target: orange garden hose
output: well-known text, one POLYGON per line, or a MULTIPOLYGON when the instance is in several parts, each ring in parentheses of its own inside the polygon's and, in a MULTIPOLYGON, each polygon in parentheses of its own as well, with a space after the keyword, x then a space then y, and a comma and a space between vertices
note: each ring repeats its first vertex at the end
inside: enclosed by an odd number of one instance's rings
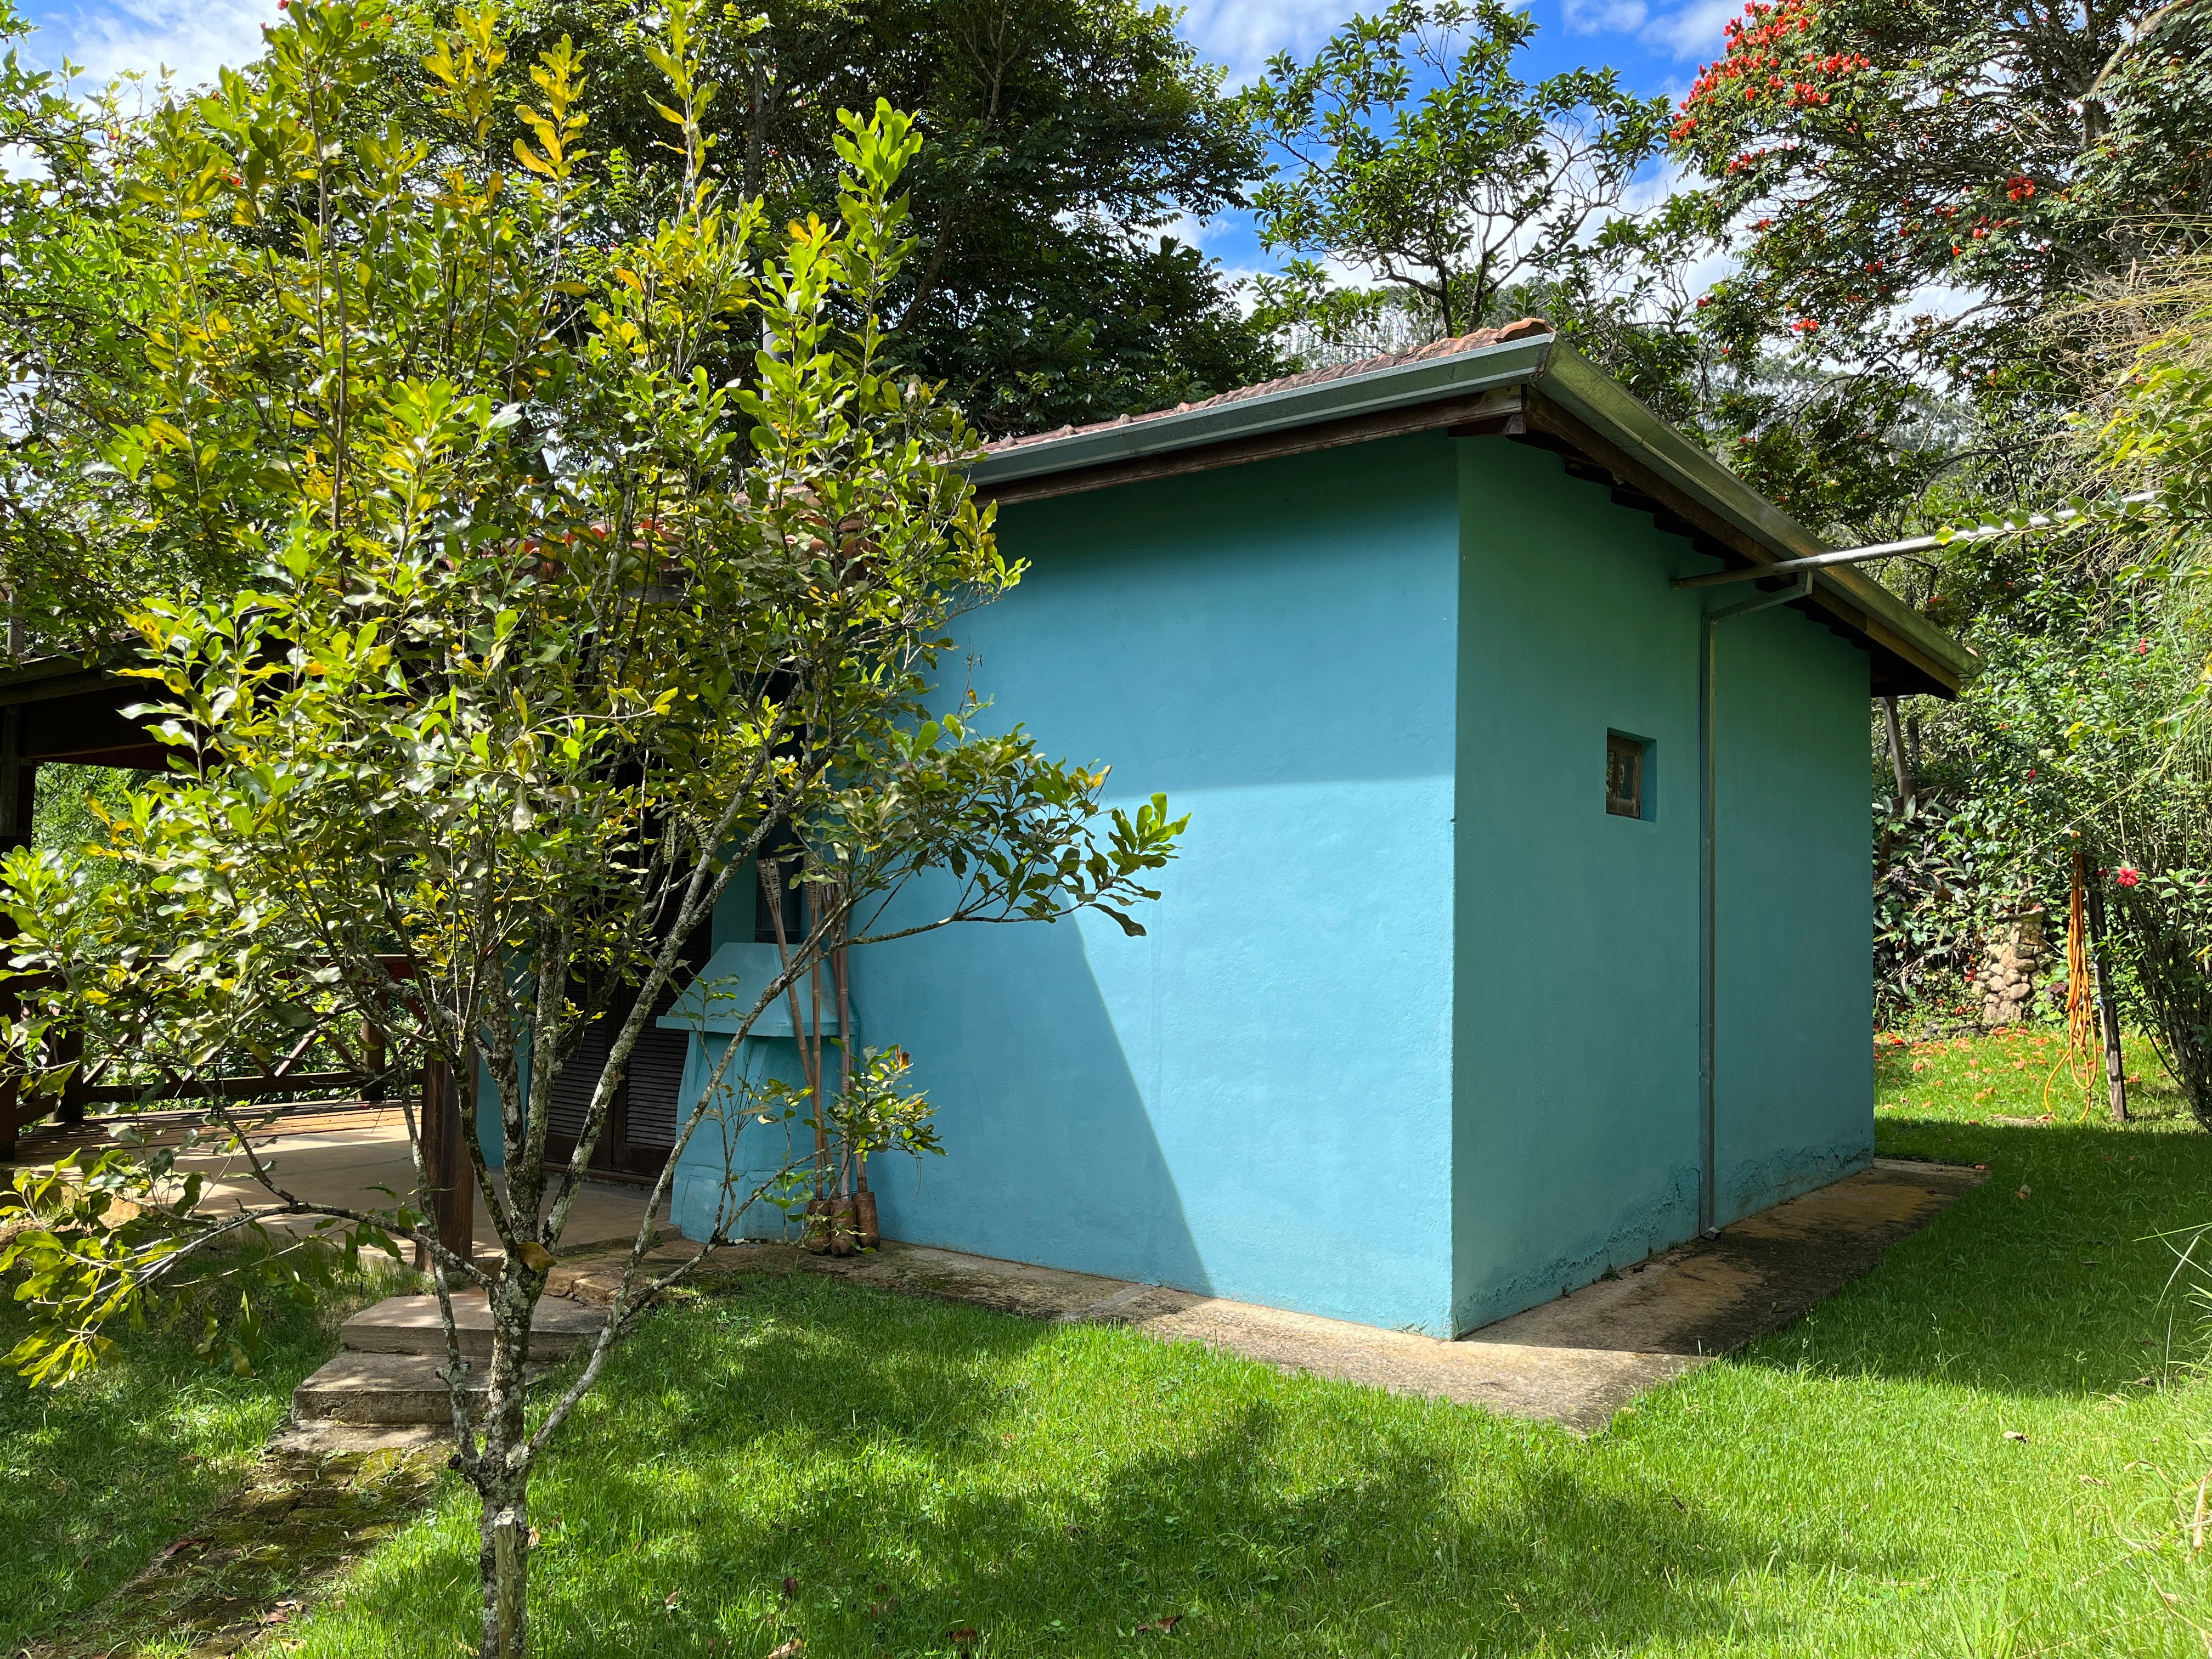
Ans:
POLYGON ((2067 939, 2067 992, 2068 1043, 2066 1052, 2046 1079, 2044 1101, 2045 1115, 2050 1115, 2050 1092, 2061 1068, 2069 1071, 2083 1094, 2082 1121, 2087 1121, 2094 1110, 2094 1086, 2100 1070, 2094 987, 2091 969, 2083 854, 2077 848, 2073 855, 2067 939))

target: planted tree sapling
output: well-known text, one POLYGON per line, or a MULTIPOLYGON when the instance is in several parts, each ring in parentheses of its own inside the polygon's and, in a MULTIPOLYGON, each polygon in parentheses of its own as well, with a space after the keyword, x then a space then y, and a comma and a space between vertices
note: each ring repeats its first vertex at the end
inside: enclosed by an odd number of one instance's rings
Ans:
MULTIPOLYGON (((517 75, 494 5, 459 10, 426 65, 443 93, 435 131, 363 126, 356 114, 391 27, 378 6, 334 0, 292 10, 257 65, 152 124, 137 198, 168 218, 180 252, 147 349, 156 404, 106 441, 103 513, 147 542, 210 540, 260 569, 244 590, 176 593, 138 610, 145 675, 176 763, 129 799, 89 872, 26 849, 4 865, 22 1010, 8 1036, 27 1055, 59 1024, 189 1077, 210 1074, 301 1001, 356 1019, 456 1079, 471 1176, 494 1239, 471 1257, 404 1206, 336 1208, 301 1198, 222 1106, 211 1127, 248 1156, 267 1200, 237 1218, 210 1215, 161 1155, 123 1146, 62 1182, 18 1183, 29 1225, 0 1261, 27 1267, 36 1328, 15 1361, 53 1378, 95 1361, 108 1326, 212 1262, 222 1238, 306 1218, 422 1249, 446 1316, 457 1468, 481 1496, 482 1653, 525 1651, 531 1473, 641 1310, 780 1182, 731 1192, 708 1239, 657 1277, 646 1265, 677 1164, 710 1123, 727 1159, 764 1103, 729 1066, 746 1030, 834 953, 960 921, 1050 921, 1092 908, 1126 927, 1181 830, 1160 796, 1131 813, 1103 806, 1105 772, 1048 760, 1021 729, 987 730, 973 702, 939 707, 933 672, 956 617, 1016 584, 963 474, 979 445, 957 413, 890 368, 877 305, 909 248, 898 181, 920 139, 888 106, 842 119, 838 215, 769 236, 761 210, 718 185, 696 55, 698 0, 672 0, 651 56, 667 82, 659 108, 684 172, 680 210, 634 240, 584 169, 583 64, 565 40, 517 75), (719 1073, 685 1109, 607 1316, 585 1361, 532 1427, 524 1416, 532 1317, 641 1033, 722 893, 793 841, 813 904, 766 982, 716 988, 738 1015, 719 1073), (554 1078, 595 1028, 607 1054, 571 1156, 548 1152, 554 1078), (494 1331, 481 1420, 469 1419, 453 1297, 485 1293, 494 1331), (702 365, 727 339, 758 340, 744 381, 715 384, 702 365), (129 1195, 140 1209, 120 1231, 82 1212, 86 1191, 129 1195), (530 133, 501 153, 487 135, 508 106, 530 133)), ((881 1053, 865 1058, 842 1131, 854 1152, 931 1145, 927 1116, 881 1053)), ((790 1096, 791 1109, 823 1119, 827 1086, 790 1096)))

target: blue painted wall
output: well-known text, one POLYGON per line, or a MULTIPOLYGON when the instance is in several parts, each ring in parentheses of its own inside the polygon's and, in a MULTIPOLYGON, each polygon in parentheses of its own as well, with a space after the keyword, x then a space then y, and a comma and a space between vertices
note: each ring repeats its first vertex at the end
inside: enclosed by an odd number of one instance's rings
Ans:
POLYGON ((1719 624, 1717 661, 1716 1217, 1723 1224, 1826 1183, 1865 1164, 1873 1154, 1870 849, 1865 775, 1868 684, 1864 653, 1794 612, 1777 608, 1719 624))
MULTIPOLYGON (((791 1206, 803 1199, 815 1150, 807 1108, 797 1116, 756 1091, 772 1079, 801 1090, 806 1070, 794 1036, 818 1026, 828 1039, 823 1052, 825 1085, 834 1097, 839 1060, 835 1047, 841 1028, 832 988, 824 975, 825 1001, 817 1015, 807 987, 801 985, 798 1021, 783 997, 763 1010, 735 1056, 728 1055, 732 1030, 779 971, 781 954, 776 945, 752 942, 749 912, 744 938, 720 943, 701 976, 712 989, 702 998, 694 987, 661 1021, 667 1027, 693 1026, 679 1098, 687 1103, 711 1098, 714 1108, 681 1152, 671 1189, 671 1217, 687 1237, 780 1238, 799 1235, 799 1214, 791 1206)), ((857 998, 852 1009, 856 1030, 861 1023, 857 998)))
MULTIPOLYGON (((1675 593, 1667 579, 1711 567, 1687 545, 1528 447, 1477 439, 1464 445, 1456 923, 1460 938, 1455 1155, 1455 1323, 1469 1329, 1556 1296, 1695 1234, 1699 1176, 1698 687, 1702 606, 1735 604, 1743 592, 1675 593), (1645 818, 1606 812, 1603 760, 1608 731, 1647 738, 1645 818)), ((1869 669, 1864 653, 1798 613, 1779 608, 1720 624, 1717 728, 1716 1215, 1722 1224, 1863 1166, 1873 1146, 1869 888, 1863 750, 1869 669)))
POLYGON ((1465 1330, 1549 1298, 1695 1233, 1698 1172, 1697 596, 1674 593, 1667 579, 1705 562, 1539 450, 1492 438, 1463 441, 1455 925, 1460 948, 1455 1069, 1454 1322, 1465 1330), (1648 818, 1613 817, 1604 810, 1607 731, 1645 738, 1648 818))
POLYGON ((1175 1285, 1312 1312, 1443 1332, 1450 1322, 1451 823, 1458 530, 1455 442, 1436 434, 1012 507, 1000 520, 1004 550, 1034 563, 1018 590, 967 625, 974 685, 1055 753, 1113 764, 1111 799, 1127 806, 1161 789, 1192 823, 1138 941, 1105 922, 962 927, 864 952, 854 974, 874 1041, 903 1043, 937 1105, 949 1156, 878 1173, 884 1231, 898 1238, 1175 1285))
MULTIPOLYGON (((1192 824, 1139 941, 1104 922, 959 927, 861 952, 854 975, 869 1042, 903 1043, 937 1105, 949 1157, 874 1170, 887 1236, 1440 1334, 1470 1328, 1559 1294, 1693 1233, 1698 1185, 1697 690, 1700 606, 1739 596, 1674 593, 1667 580, 1705 562, 1533 447, 1433 434, 1012 507, 1000 519, 1004 550, 1033 567, 1012 596, 969 620, 951 672, 1061 755, 1111 763, 1117 805, 1164 789, 1192 824), (1648 742, 1645 815, 1605 812, 1607 733, 1648 742)), ((1775 611, 1723 625, 1721 653, 1717 1188, 1723 1222, 1848 1172, 1872 1146, 1862 653, 1794 611, 1775 611)), ((679 1225, 711 1208, 720 1156, 688 1158, 678 1186, 679 1225)), ((719 918, 717 937, 750 937, 749 902, 719 918)), ((907 920, 927 912, 926 887, 903 900, 907 920)))

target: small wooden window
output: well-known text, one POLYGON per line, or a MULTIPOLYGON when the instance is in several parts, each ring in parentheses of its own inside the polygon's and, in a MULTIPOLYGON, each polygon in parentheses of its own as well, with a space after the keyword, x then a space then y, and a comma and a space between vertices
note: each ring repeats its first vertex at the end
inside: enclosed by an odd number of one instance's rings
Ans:
POLYGON ((1638 818, 1644 817, 1645 762, 1646 744, 1643 739, 1617 732, 1608 732, 1607 739, 1606 810, 1608 814, 1638 818))

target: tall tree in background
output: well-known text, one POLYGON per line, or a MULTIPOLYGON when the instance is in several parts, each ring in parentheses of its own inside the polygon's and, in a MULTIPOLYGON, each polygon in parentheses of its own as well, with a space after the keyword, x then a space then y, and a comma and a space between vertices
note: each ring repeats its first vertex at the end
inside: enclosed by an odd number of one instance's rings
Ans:
POLYGON ((1957 495, 2026 496, 2041 441, 2096 378, 2049 318, 2149 252, 2172 250, 2212 179, 2212 21, 2202 8, 2141 0, 2076 7, 2000 8, 1973 0, 1756 0, 1727 27, 1724 53, 1700 74, 1671 130, 1675 155, 1704 178, 1680 206, 1741 262, 1704 307, 1707 332, 1765 392, 1734 411, 1735 464, 1814 522, 1872 532, 1916 510, 1921 493, 1939 482, 1957 495), (1887 485, 1865 465, 1871 445, 1893 451, 1887 485))
MULTIPOLYGON (((916 254, 885 302, 902 362, 933 380, 988 434, 1029 430, 1164 406, 1267 376, 1277 365, 1267 336, 1248 325, 1217 265, 1173 234, 1176 224, 1241 204, 1241 185, 1257 168, 1257 147, 1220 85, 1221 73, 1176 36, 1173 11, 1130 0, 774 0, 757 21, 731 7, 705 28, 704 60, 724 91, 708 120, 728 166, 781 219, 830 211, 835 201, 836 111, 884 100, 914 112, 927 144, 909 180, 916 254)), ((666 189, 670 160, 641 96, 657 73, 643 55, 640 0, 537 0, 520 15, 516 49, 530 52, 567 34, 602 68, 587 100, 597 144, 619 155, 641 203, 666 189)))
MULTIPOLYGON (((2212 135, 2212 79, 2201 9, 2138 5, 2022 14, 1963 3, 1877 6, 1854 0, 1757 0, 1727 29, 1724 54, 1698 76, 1671 131, 1676 155, 1701 175, 1665 216, 1736 256, 1737 267, 1697 307, 1714 394, 1700 416, 1705 437, 1753 483, 1833 540, 1863 540, 2108 487, 2087 441, 2139 366, 2129 356, 2142 326, 2130 273, 2186 255, 2197 244, 2212 135)), ((1890 798, 1886 733, 1874 728, 1879 992, 1897 1009, 1978 965, 1978 939, 1994 919, 2063 884, 2070 851, 2129 779, 2132 832, 2171 830, 2190 809, 2145 768, 2172 746, 2158 726, 2184 693, 2195 602, 2172 550, 2108 526, 2062 538, 1971 544, 1886 567, 1883 578, 1979 650, 1986 670, 1960 703, 1907 716, 1903 734, 1920 798, 1911 810, 1890 798)))
POLYGON ((1572 69, 1529 83, 1513 67, 1536 29, 1529 16, 1496 0, 1399 0, 1380 14, 1353 16, 1308 64, 1280 53, 1243 104, 1281 164, 1254 200, 1264 246, 1341 260, 1375 275, 1381 289, 1338 288, 1315 257, 1294 260, 1281 276, 1261 283, 1261 317, 1273 324, 1317 323, 1326 331, 1350 331, 1403 295, 1446 337, 1492 320, 1503 295, 1592 255, 1591 235, 1620 205, 1629 184, 1661 147, 1668 112, 1666 100, 1639 100, 1622 89, 1613 70, 1572 69))
POLYGON ((187 255, 173 245, 164 224, 131 194, 147 134, 125 87, 93 93, 23 65, 19 49, 32 30, 8 0, 0 3, 0 593, 9 653, 103 642, 113 637, 121 612, 139 596, 157 587, 234 577, 242 568, 233 551, 172 538, 153 541, 118 534, 94 508, 103 467, 100 445, 107 428, 141 407, 148 379, 149 323, 187 255))

